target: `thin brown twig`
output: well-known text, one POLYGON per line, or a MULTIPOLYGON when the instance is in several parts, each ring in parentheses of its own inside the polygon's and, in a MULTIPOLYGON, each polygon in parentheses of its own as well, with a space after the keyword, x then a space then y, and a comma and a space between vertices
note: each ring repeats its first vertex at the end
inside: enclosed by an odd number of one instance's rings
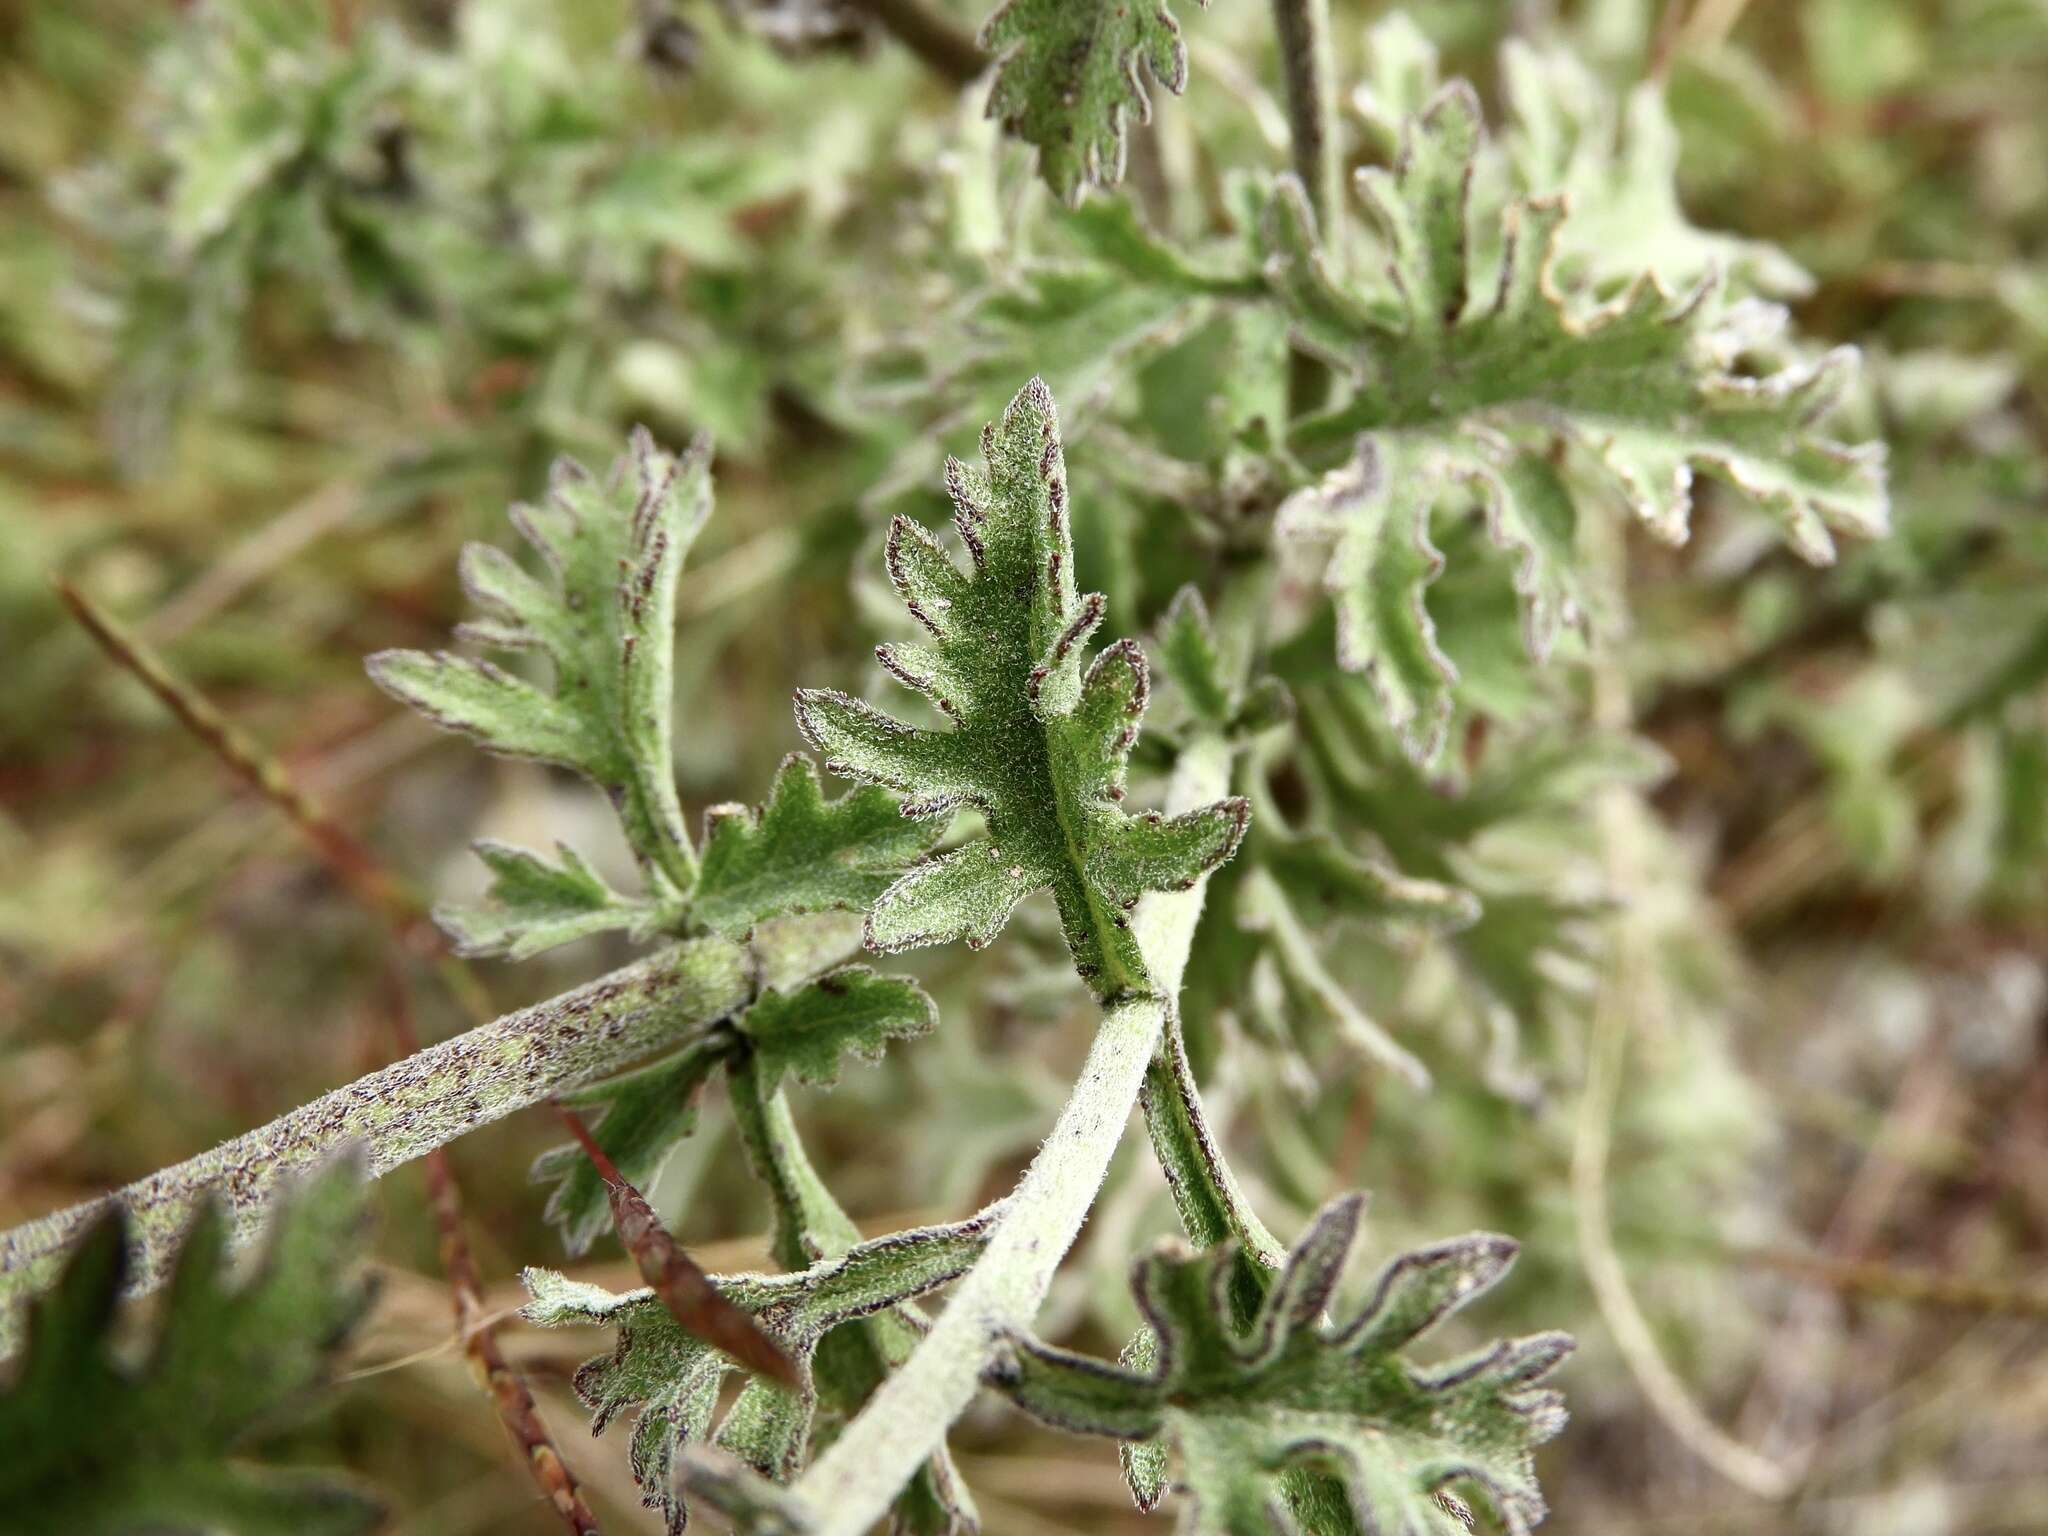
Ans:
POLYGON ((769 1377, 795 1392, 801 1388, 801 1375, 791 1358, 748 1312, 724 1296, 703 1269, 672 1238, 642 1195, 621 1173, 576 1112, 556 1100, 554 1107, 605 1183, 617 1235, 631 1254, 641 1275, 684 1331, 713 1345, 753 1372, 769 1377))
POLYGON ((1846 1260, 1827 1255, 1774 1248, 1735 1248, 1728 1255, 1741 1263, 1809 1281, 1842 1294, 1949 1310, 2026 1318, 2048 1321, 2048 1290, 1897 1266, 1879 1261, 1846 1260))
MULTIPOLYGON (((495 1333, 503 1314, 491 1314, 483 1299, 481 1280, 466 1233, 459 1187, 447 1149, 436 1148, 424 1155, 423 1169, 438 1235, 439 1258, 453 1303, 456 1332, 479 1386, 486 1392, 535 1481, 569 1529, 581 1536, 601 1536, 600 1528, 572 1470, 556 1448, 524 1379, 508 1364, 495 1333)), ((417 1054, 420 1043, 398 957, 393 953, 384 973, 390 1024, 400 1056, 417 1054)))
POLYGON ((488 1023, 495 1013, 489 998, 431 921, 429 905, 300 785, 278 759, 239 730, 210 701, 173 673, 156 652, 68 581, 54 583, 60 599, 108 655, 147 687, 234 775, 278 809, 306 839, 344 888, 383 922, 406 949, 431 961, 439 978, 475 1024, 488 1023))
MULTIPOLYGON (((68 608, 118 664, 142 681, 171 712, 238 777, 276 806, 307 840, 343 888, 383 924, 398 949, 424 953, 451 991, 481 1023, 493 1013, 487 996, 430 922, 425 904, 381 864, 373 853, 298 786, 282 763, 244 735, 206 699, 175 675, 149 647, 126 631, 79 590, 60 579, 56 589, 68 608)), ((440 1239, 440 1255, 465 1351, 538 1486, 576 1536, 602 1536, 569 1465, 557 1450, 524 1383, 510 1368, 496 1342, 494 1321, 482 1309, 479 1275, 463 1229, 460 1195, 444 1148, 426 1154, 426 1176, 440 1239)), ((404 1057, 418 1054, 420 1044, 403 984, 393 964, 390 974, 392 1024, 404 1057)))

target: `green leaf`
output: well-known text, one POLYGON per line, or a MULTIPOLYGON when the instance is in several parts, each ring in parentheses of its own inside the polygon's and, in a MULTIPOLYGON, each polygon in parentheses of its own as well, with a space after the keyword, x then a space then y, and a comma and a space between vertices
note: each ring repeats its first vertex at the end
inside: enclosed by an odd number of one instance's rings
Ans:
POLYGON ((1810 363, 1784 364, 1774 352, 1784 314, 1757 302, 1725 305, 1711 280, 1677 298, 1646 277, 1598 309, 1574 308, 1553 281, 1565 204, 1554 196, 1518 199, 1503 215, 1497 270, 1482 262, 1468 216, 1471 176, 1485 138, 1477 100, 1468 84, 1452 82, 1407 127, 1395 169, 1363 171, 1359 181, 1387 258, 1378 282, 1354 290, 1327 266, 1300 183, 1283 177, 1263 219, 1272 279, 1293 313, 1298 339, 1354 379, 1353 398, 1299 433, 1306 454, 1351 443, 1350 458, 1281 509, 1279 532, 1329 547, 1325 583, 1337 607, 1340 663, 1369 676, 1385 711, 1418 761, 1433 758, 1445 742, 1457 672, 1437 641, 1426 594, 1442 567, 1430 519, 1449 507, 1478 507, 1491 540, 1512 559, 1529 651, 1541 660, 1564 625, 1581 623, 1587 606, 1574 556, 1580 510, 1595 499, 1622 503, 1657 536, 1676 544, 1688 535, 1695 471, 1711 472, 1774 518, 1795 550, 1814 564, 1834 558, 1831 528, 1875 535, 1887 526, 1882 445, 1836 443, 1817 427, 1857 364, 1854 349, 1840 348, 1810 363))
POLYGON ((838 909, 863 910, 902 873, 905 866, 928 851, 942 828, 903 816, 894 797, 876 787, 861 787, 833 802, 825 801, 815 764, 799 753, 784 759, 759 816, 740 804, 714 807, 707 814, 698 885, 690 907, 691 917, 722 937, 744 938, 758 922, 775 917, 838 909))
POLYGON ((999 60, 987 111, 1012 135, 1038 147, 1043 179, 1064 200, 1077 203, 1088 185, 1107 186, 1121 180, 1124 166, 1127 112, 1148 123, 1151 107, 1139 69, 1177 95, 1186 83, 1186 55, 1177 23, 1163 0, 1006 0, 984 26, 979 42, 999 60))
POLYGON ((1512 122, 1505 141, 1518 183, 1530 192, 1566 194, 1572 212, 1559 234, 1560 279, 1582 276, 1596 286, 1622 285, 1648 272, 1672 289, 1687 289, 1718 272, 1744 290, 1790 300, 1810 294, 1815 281, 1796 261, 1766 241, 1702 229, 1690 223, 1678 199, 1677 178, 1680 145, 1660 85, 1648 82, 1631 90, 1620 107, 1592 70, 1564 48, 1509 39, 1499 57, 1512 122))
POLYGON ((821 976, 792 991, 766 993, 735 1021, 735 1026, 757 1051, 764 1087, 771 1092, 786 1071, 814 1086, 830 1087, 838 1081, 840 1055, 849 1052, 869 1062, 878 1061, 888 1040, 912 1038, 930 1032, 937 1024, 937 1007, 918 985, 904 978, 881 976, 865 965, 848 965, 821 976))
POLYGON ((680 458, 664 454, 644 431, 635 432, 631 451, 600 481, 570 459, 557 462, 546 502, 513 509, 513 522, 547 563, 549 580, 537 579, 495 547, 472 543, 463 553, 464 585, 485 616, 460 632, 494 649, 539 649, 553 665, 552 691, 515 678, 487 662, 438 653, 387 650, 369 658, 370 675, 388 692, 439 725, 469 734, 494 753, 553 762, 581 773, 611 798, 649 883, 651 905, 665 913, 679 904, 695 883, 695 866, 673 779, 672 714, 675 595, 683 560, 710 510, 709 447, 701 441, 680 458))
POLYGON ((557 844, 559 865, 529 851, 488 839, 476 843, 475 850, 494 875, 484 906, 436 908, 435 919, 465 957, 494 955, 518 961, 595 933, 622 929, 643 938, 660 916, 648 903, 625 898, 613 890, 567 845, 557 844))
POLYGON ((1269 675, 1253 683, 1249 680, 1249 646, 1226 647, 1219 637, 1198 588, 1191 583, 1178 591, 1160 622, 1157 636, 1162 668, 1186 715, 1206 728, 1229 735, 1247 735, 1284 722, 1292 713, 1292 702, 1283 684, 1269 675))
MULTIPOLYGON (((629 1462, 646 1504, 664 1512, 670 1532, 681 1532, 688 1516, 673 1477, 680 1446, 707 1438, 763 1475, 783 1480, 793 1474, 808 1443, 816 1396, 811 1388, 794 1395, 764 1380, 752 1380, 711 1435, 720 1387, 732 1365, 725 1355, 682 1329, 648 1288, 617 1295, 544 1269, 527 1269, 523 1277, 533 1298, 522 1315, 543 1328, 597 1324, 619 1330, 613 1354, 586 1362, 574 1377, 577 1394, 593 1412, 593 1434, 600 1434, 624 1411, 635 1416, 629 1462)), ((718 1289, 749 1312, 783 1345, 807 1376, 819 1341, 838 1324, 881 1313, 956 1278, 972 1266, 985 1247, 993 1209, 956 1224, 901 1232, 865 1243, 796 1274, 721 1277, 718 1289)))
MULTIPOLYGON (((1340 1324, 1326 1318, 1357 1235, 1364 1197, 1353 1194, 1326 1205, 1294 1248, 1248 1328, 1232 1323, 1225 1284, 1237 1249, 1230 1243, 1199 1254, 1172 1240, 1136 1264, 1132 1289, 1158 1340, 1146 1368, 1103 1362, 1019 1339, 1000 1383, 1025 1411, 1068 1430, 1175 1448, 1191 1506, 1181 1528, 1201 1536, 1254 1536, 1328 1529, 1347 1515, 1358 1530, 1418 1536, 1466 1536, 1466 1499, 1478 1499, 1511 1533, 1529 1531, 1545 1514, 1531 1452, 1560 1431, 1566 1419, 1559 1394, 1537 1385, 1572 1348, 1569 1337, 1554 1333, 1497 1343, 1439 1367, 1418 1367, 1402 1351, 1494 1284, 1517 1252, 1510 1239, 1480 1233, 1400 1255, 1381 1273, 1364 1308, 1340 1324), (1341 1486, 1345 1509, 1325 1509, 1315 1501, 1324 1485, 1299 1473, 1323 1473, 1341 1486)), ((1156 1457, 1137 1458, 1141 1504, 1160 1495, 1156 1457)))
POLYGON ((1050 885, 1078 972, 1104 997, 1150 987, 1126 914, 1144 892, 1186 887, 1235 851, 1249 813, 1243 800, 1228 800, 1170 819, 1121 809, 1125 771, 1150 689, 1145 657, 1133 641, 1117 641, 1083 669, 1084 651, 1106 608, 1101 594, 1076 594, 1067 489, 1053 400, 1035 378, 983 436, 985 470, 950 461, 946 474, 969 567, 964 572, 932 534, 903 516, 892 523, 886 554, 891 581, 934 645, 883 645, 877 655, 897 680, 930 699, 952 728, 916 729, 836 691, 806 690, 798 694, 798 721, 833 771, 907 793, 906 815, 937 817, 970 803, 986 818, 987 835, 913 869, 876 899, 867 919, 867 945, 883 953, 960 938, 977 949, 994 940, 1023 896, 1050 885))
POLYGON ((184 1242, 148 1347, 137 1362, 115 1343, 116 1304, 126 1264, 124 1221, 111 1214, 82 1236, 54 1287, 31 1304, 23 1353, 11 1384, 0 1390, 0 1506, 41 1529, 90 1536, 124 1536, 135 1531, 340 1536, 373 1529, 382 1517, 376 1501, 341 1479, 322 1474, 244 1468, 225 1459, 260 1430, 276 1426, 327 1383, 348 1336, 370 1306, 372 1288, 354 1261, 366 1212, 362 1168, 346 1159, 316 1174, 277 1206, 255 1267, 237 1275, 228 1258, 229 1211, 218 1201, 205 1205, 184 1242))
MULTIPOLYGON (((671 1058, 570 1096, 566 1102, 583 1113, 595 1139, 632 1186, 651 1196, 675 1147, 696 1128, 698 1094, 723 1055, 720 1046, 698 1040, 671 1058)), ((530 1177, 534 1183, 554 1183, 544 1214, 558 1227, 570 1255, 581 1255, 613 1226, 606 1185, 580 1147, 566 1143, 543 1152, 533 1164, 530 1177)))

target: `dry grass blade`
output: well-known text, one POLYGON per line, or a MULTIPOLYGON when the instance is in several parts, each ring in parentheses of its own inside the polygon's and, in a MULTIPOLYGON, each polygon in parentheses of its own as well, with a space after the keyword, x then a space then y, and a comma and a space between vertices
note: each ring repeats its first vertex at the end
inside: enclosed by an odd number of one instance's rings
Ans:
POLYGON ((785 1351, 761 1328, 752 1315, 723 1296, 703 1269, 674 1241, 639 1191, 626 1180, 574 1111, 558 1103, 557 1110, 606 1185, 615 1228, 642 1276, 683 1330, 717 1348, 748 1369, 796 1391, 802 1385, 799 1371, 785 1351))

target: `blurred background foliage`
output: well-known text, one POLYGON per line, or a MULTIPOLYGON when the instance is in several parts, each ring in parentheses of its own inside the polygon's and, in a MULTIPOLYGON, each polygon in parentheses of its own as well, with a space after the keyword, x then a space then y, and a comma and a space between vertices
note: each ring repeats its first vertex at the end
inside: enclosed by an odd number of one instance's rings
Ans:
MULTIPOLYGON (((1066 212, 964 96, 843 0, 226 0, 0 0, 0 1222, 17 1221, 166 1165, 356 1075, 389 1054, 381 938, 294 841, 64 619, 48 583, 60 570, 118 610, 406 873, 442 895, 476 894, 475 836, 627 855, 587 790, 536 767, 489 761, 394 710, 363 678, 365 652, 436 642, 461 611, 454 559, 565 452, 602 464, 633 424, 716 437, 718 508, 683 586, 677 769, 687 807, 756 797, 795 736, 794 684, 873 685, 870 646, 901 623, 876 573, 888 510, 938 511, 937 466, 1033 371, 1049 378, 1067 416, 1083 583, 1108 590, 1119 629, 1150 631, 1179 585, 1238 557, 1271 501, 1255 406, 1276 342, 1134 269, 1125 199, 1184 241, 1242 245, 1241 171, 1286 164, 1266 8, 1185 9, 1191 84, 1134 138, 1128 191, 1066 212)), ((1283 1237, 1337 1189, 1370 1188, 1373 1251, 1481 1225, 1516 1235, 1525 1258, 1480 1325, 1573 1330, 1572 1430, 1542 1456, 1560 1530, 1979 1534, 2048 1530, 2048 1323, 2048 18, 2044 0, 1444 1, 1415 15, 1449 74, 1475 80, 1525 182, 1573 192, 1572 270, 1597 293, 1652 263, 1676 287, 1710 266, 1791 308, 1805 340, 1865 349, 1848 437, 1889 441, 1894 534, 1814 571, 1710 493, 1685 549, 1616 541, 1631 597, 1619 726, 1575 646, 1544 672, 1522 660, 1504 562, 1463 529, 1432 600, 1461 673, 1455 773, 1414 768, 1313 620, 1286 675, 1299 720, 1260 760, 1262 793, 1289 818, 1318 805, 1376 833, 1404 873, 1477 890, 1485 915, 1456 934, 1340 928, 1244 879, 1220 881, 1190 981, 1189 1022, 1238 1166, 1283 1237), (1709 1416, 1798 1473, 1794 1497, 1766 1505, 1712 1473, 1654 1409, 1586 1276, 1616 1258, 1658 1347, 1709 1416), (1610 1007, 1630 1012, 1604 1179, 1588 1180, 1583 1143, 1610 1007), (1633 867, 1614 869, 1595 804, 1628 785, 1633 867), (1630 94, 1658 77, 1669 119, 1630 94)), ((798 1107, 828 1181, 871 1230, 957 1216, 1006 1188, 1041 1136, 1092 1020, 1036 904, 994 960, 920 957, 946 1027, 798 1107)), ((360 1468, 419 1533, 552 1530, 451 1345, 418 1182, 400 1173, 381 1190, 385 1291, 340 1410, 278 1451, 360 1468)), ((955 1438, 992 1533, 1140 1530, 1109 1460, 987 1408, 955 1438)), ((1130 1330, 1126 1256, 1173 1221, 1163 1185, 1131 1143, 1044 1328, 1108 1350, 1130 1330)), ((559 1134, 526 1116, 455 1149, 492 1299, 515 1307, 520 1264, 562 1262, 525 1169, 559 1134)), ((762 1264, 765 1209, 716 1115, 661 1180, 656 1202, 714 1266, 762 1264)), ((649 1528, 612 1442, 588 1443, 566 1384, 576 1344, 516 1328, 507 1339, 616 1530, 649 1528)), ((1335 4, 1352 160, 1384 164, 1417 94, 1367 38, 1377 7, 1335 4)), ((484 975, 506 1008, 591 976, 614 955, 600 940, 484 975)), ((1313 572, 1282 569, 1275 607, 1313 608, 1313 572)))

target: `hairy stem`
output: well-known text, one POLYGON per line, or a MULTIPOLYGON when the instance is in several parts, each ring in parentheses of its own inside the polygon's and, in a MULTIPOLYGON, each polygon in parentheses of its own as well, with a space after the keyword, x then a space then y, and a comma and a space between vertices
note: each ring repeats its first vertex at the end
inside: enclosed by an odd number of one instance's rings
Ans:
POLYGON ((943 1441, 948 1429, 972 1401, 993 1354, 1007 1335, 1031 1325, 1060 1262, 1084 1223, 1124 1129, 1164 1023, 1167 1007, 1156 997, 1138 997, 1107 1009, 1074 1093, 1008 1205, 983 1257, 957 1288, 932 1330, 906 1364, 881 1386, 864 1410, 791 1490, 818 1536, 859 1536, 887 1514, 897 1491, 943 1441))
MULTIPOLYGON (((1250 1206, 1227 1165, 1207 1122, 1185 1048, 1177 1008, 1167 1021, 1160 1050, 1149 1067, 1141 1097, 1148 1133, 1189 1239, 1202 1248, 1235 1238, 1243 1248, 1238 1290, 1248 1316, 1263 1290, 1262 1274, 1278 1271, 1285 1251, 1250 1206)), ((1230 750, 1219 736, 1194 740, 1179 758, 1168 803, 1201 804, 1229 791, 1230 750)), ((1178 981, 1184 971, 1196 924, 1193 920, 1166 925, 1140 907, 1139 943, 1155 973, 1178 981)))
MULTIPOLYGON (((1133 919, 1134 934, 1160 994, 1129 997, 1108 1008, 1073 1094, 1007 1206, 981 1260, 957 1288, 930 1334, 791 1491, 820 1536, 857 1536, 886 1515, 896 1492, 943 1441, 950 1426, 971 1402, 990 1362, 1008 1336, 1031 1326, 1060 1263, 1086 1219, 1171 1017, 1206 893, 1206 876, 1187 891, 1151 894, 1142 900, 1133 919)), ((1178 760, 1165 807, 1169 815, 1211 803, 1228 791, 1230 752, 1218 738, 1193 743, 1178 760)))
POLYGON ((1323 242, 1333 261, 1341 261, 1342 167, 1337 144, 1337 121, 1329 5, 1328 0, 1273 0, 1274 18, 1283 73, 1294 167, 1307 193, 1323 242))
POLYGON ((807 1250, 806 1235, 830 1258, 858 1244, 861 1235, 820 1178, 804 1150, 784 1093, 763 1093, 756 1064, 750 1056, 728 1068, 732 1114, 755 1174, 768 1186, 775 1214, 771 1252, 776 1263, 791 1271, 805 1269, 820 1256, 807 1250))
POLYGON ((363 1143, 372 1176, 380 1175, 493 1120, 623 1069, 726 1016, 749 996, 748 958, 738 945, 707 938, 680 944, 579 988, 428 1048, 208 1152, 115 1192, 0 1234, 0 1355, 12 1347, 19 1300, 48 1283, 62 1262, 66 1245, 114 1204, 126 1207, 134 1223, 130 1293, 148 1292, 164 1278, 197 1203, 217 1193, 231 1205, 239 1238, 254 1235, 281 1175, 315 1164, 345 1145, 363 1143))

